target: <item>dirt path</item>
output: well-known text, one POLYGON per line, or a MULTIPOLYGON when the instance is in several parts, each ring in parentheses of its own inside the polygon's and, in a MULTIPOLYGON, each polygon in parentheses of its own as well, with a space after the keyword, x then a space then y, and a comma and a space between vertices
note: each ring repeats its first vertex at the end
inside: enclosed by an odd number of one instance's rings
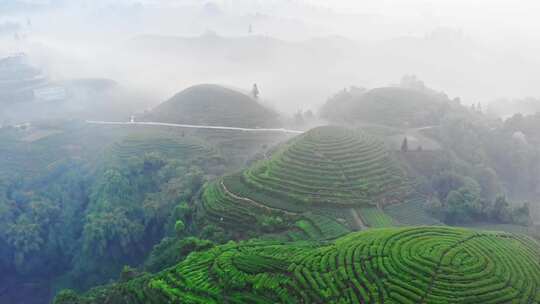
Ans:
POLYGON ((350 211, 351 215, 352 215, 356 225, 359 230, 363 230, 367 229, 367 227, 362 220, 358 212, 355 208, 351 208, 350 211))
POLYGON ((235 194, 228 190, 228 189, 223 182, 221 179, 220 184, 226 193, 236 199, 246 201, 259 207, 267 210, 270 211, 276 212, 283 213, 290 216, 295 216, 299 215, 296 213, 277 208, 268 207, 268 206, 261 203, 255 201, 249 198, 239 196, 235 194))
POLYGON ((282 128, 246 128, 234 127, 220 126, 202 125, 180 124, 169 123, 153 122, 118 122, 96 121, 85 121, 89 124, 108 125, 117 125, 140 126, 156 126, 173 127, 184 128, 207 129, 232 130, 250 132, 279 132, 286 133, 301 134, 305 132, 303 131, 286 129, 282 128))

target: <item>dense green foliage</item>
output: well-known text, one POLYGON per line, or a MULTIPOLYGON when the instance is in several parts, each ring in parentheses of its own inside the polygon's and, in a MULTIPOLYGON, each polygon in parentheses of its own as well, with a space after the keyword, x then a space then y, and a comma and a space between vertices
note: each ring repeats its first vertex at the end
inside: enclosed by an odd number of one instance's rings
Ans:
POLYGON ((237 91, 216 85, 205 84, 191 87, 177 94, 154 109, 142 119, 149 121, 186 124, 228 126, 252 128, 259 127, 274 127, 279 125, 276 113, 264 107, 255 100, 248 96, 237 91))
MULTIPOLYGON (((41 139, 30 141, 20 140, 19 134, 32 134, 39 131, 36 126, 29 130, 2 129, 0 156, 10 166, 0 166, 0 270, 8 277, 52 289, 56 286, 83 289, 116 277, 124 264, 139 265, 158 242, 166 235, 174 235, 174 224, 179 220, 186 224, 185 235, 193 234, 188 228, 192 220, 192 209, 185 201, 190 201, 210 174, 223 174, 224 160, 216 151, 194 138, 173 136, 163 131, 140 132, 134 137, 126 129, 112 128, 103 130, 75 125, 58 125, 59 131, 41 139), (41 277, 47 277, 47 283, 40 282, 41 277)), ((45 302, 48 296, 45 292, 38 301, 45 302)), ((12 294, 11 285, 2 293, 12 294)))
POLYGON ((189 201, 196 193, 203 182, 205 169, 219 164, 219 159, 209 150, 194 143, 192 139, 186 138, 173 140, 166 137, 158 138, 128 138, 112 147, 111 158, 105 165, 93 186, 91 191, 82 233, 81 253, 76 256, 78 260, 74 274, 88 280, 87 272, 98 276, 92 282, 82 281, 83 286, 90 286, 99 283, 101 278, 115 276, 122 264, 139 264, 152 247, 170 230, 174 236, 177 220, 182 223, 191 221, 189 208, 184 201, 189 201))
POLYGON ((522 236, 499 232, 478 232, 462 229, 438 227, 419 227, 415 228, 385 228, 350 234, 331 243, 301 243, 283 244, 268 242, 232 242, 203 252, 191 254, 187 259, 173 267, 155 275, 143 275, 129 281, 94 290, 80 297, 67 291, 57 297, 55 304, 106 303, 301 303, 538 303, 540 298, 540 245, 534 241, 522 236))
POLYGON ((445 150, 452 153, 452 162, 462 167, 456 173, 472 178, 480 185, 482 197, 492 201, 499 194, 505 194, 512 200, 528 201, 537 199, 539 193, 540 175, 540 149, 534 144, 537 131, 532 131, 535 119, 535 115, 525 118, 515 117, 502 122, 479 114, 459 115, 455 113, 445 117, 439 126, 422 131, 427 135, 440 142, 445 150))
POLYGON ((203 240, 193 237, 186 237, 182 238, 176 237, 166 237, 152 249, 151 253, 145 261, 142 269, 149 272, 157 272, 181 262, 190 252, 205 250, 210 248, 214 245, 211 241, 203 240))

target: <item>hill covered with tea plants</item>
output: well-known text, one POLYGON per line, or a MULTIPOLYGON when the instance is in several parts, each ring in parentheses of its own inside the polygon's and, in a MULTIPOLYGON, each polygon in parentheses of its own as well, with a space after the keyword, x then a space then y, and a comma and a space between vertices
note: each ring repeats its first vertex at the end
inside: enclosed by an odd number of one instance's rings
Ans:
MULTIPOLYGON (((268 230, 282 230, 287 227, 287 223, 304 217, 307 212, 337 221, 352 229, 360 229, 366 226, 366 220, 362 218, 364 209, 370 209, 372 213, 380 213, 383 206, 402 201, 411 191, 410 184, 400 166, 377 139, 364 133, 333 126, 317 127, 287 142, 264 160, 258 162, 242 172, 225 176, 205 186, 199 210, 207 220, 233 230, 252 231, 258 227, 268 230)), ((319 224, 313 229, 321 234, 321 220, 309 221, 319 224)), ((303 230, 308 234, 317 234, 303 230)))
POLYGON ((178 93, 168 100, 159 105, 148 114, 143 117, 143 120, 157 122, 185 124, 226 126, 252 128, 261 127, 275 127, 279 125, 278 120, 278 114, 271 110, 266 108, 257 101, 249 96, 237 91, 217 85, 209 84, 203 84, 190 87, 178 93))
POLYGON ((61 292, 54 304, 128 303, 352 303, 538 303, 540 299, 540 245, 528 237, 500 232, 479 232, 463 229, 443 227, 417 227, 413 228, 385 228, 353 233, 329 243, 230 242, 206 251, 194 253, 177 265, 154 275, 142 274, 121 283, 95 289, 81 296, 69 291, 61 292))

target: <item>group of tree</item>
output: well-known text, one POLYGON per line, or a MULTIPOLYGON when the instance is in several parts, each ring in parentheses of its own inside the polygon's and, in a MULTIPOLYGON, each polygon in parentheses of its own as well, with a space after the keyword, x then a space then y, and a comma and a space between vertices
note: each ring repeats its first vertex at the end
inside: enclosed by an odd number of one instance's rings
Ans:
MULTIPOLYGON (((54 171, 44 173, 38 181, 6 178, 0 180, 0 270, 12 276, 39 276, 46 273, 48 277, 60 276, 69 277, 61 286, 82 290, 116 277, 124 265, 141 265, 154 246, 162 241, 164 236, 169 236, 176 240, 195 235, 191 228, 193 209, 189 203, 204 183, 206 166, 204 161, 195 162, 191 159, 168 158, 156 153, 148 153, 141 156, 134 156, 124 163, 106 164, 96 167, 82 161, 71 161, 66 163, 60 172, 54 171)), ((181 246, 187 247, 209 246, 192 240, 181 246)))
POLYGON ((455 172, 445 171, 432 178, 431 185, 434 191, 433 195, 426 201, 426 209, 436 217, 445 223, 453 225, 468 224, 483 222, 526 225, 529 225, 529 205, 526 203, 512 207, 505 196, 501 194, 496 195, 492 200, 489 195, 483 194, 481 185, 474 179, 470 177, 461 175, 455 172))

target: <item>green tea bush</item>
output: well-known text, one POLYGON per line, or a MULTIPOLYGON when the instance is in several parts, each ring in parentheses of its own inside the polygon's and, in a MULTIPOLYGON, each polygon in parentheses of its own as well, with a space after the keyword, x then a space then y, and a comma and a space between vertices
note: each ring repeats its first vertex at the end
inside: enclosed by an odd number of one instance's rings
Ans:
POLYGON ((540 303, 540 244, 525 236, 499 232, 478 232, 473 230, 445 227, 414 227, 410 228, 383 228, 353 233, 329 243, 283 243, 252 241, 236 243, 232 242, 201 252, 193 253, 174 267, 152 276, 139 277, 122 284, 117 284, 76 297, 71 293, 62 293, 56 300, 56 304, 75 303, 104 303, 105 299, 118 299, 117 303, 278 303, 540 303))

